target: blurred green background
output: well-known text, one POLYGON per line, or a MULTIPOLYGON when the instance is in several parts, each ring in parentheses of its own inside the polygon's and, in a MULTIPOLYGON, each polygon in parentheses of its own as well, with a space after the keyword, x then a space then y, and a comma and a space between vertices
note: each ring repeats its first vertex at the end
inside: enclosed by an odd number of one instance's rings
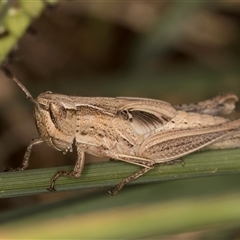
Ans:
MULTIPOLYGON (((174 1, 113 1, 109 2, 95 1, 59 1, 55 7, 49 7, 42 1, 0 1, 0 59, 20 80, 34 96, 46 90, 70 95, 89 96, 130 96, 156 98, 175 104, 200 101, 225 92, 232 92, 240 96, 240 3, 229 1, 199 1, 194 2, 174 1)), ((99 190, 75 191, 0 199, 0 235, 1 239, 14 238, 119 238, 132 238, 205 239, 240 239, 239 175, 226 175, 214 177, 169 181, 151 184, 129 186, 117 195, 111 198, 106 193, 107 189, 99 190)), ((26 100, 20 89, 0 71, 0 168, 1 172, 6 166, 19 167, 26 147, 32 138, 38 136, 35 128, 31 110, 31 103, 26 100)), ((30 160, 30 168, 34 169, 70 165, 74 164, 76 154, 64 155, 45 146, 37 146, 33 150, 30 160)), ((87 155, 87 162, 103 161, 87 155)))

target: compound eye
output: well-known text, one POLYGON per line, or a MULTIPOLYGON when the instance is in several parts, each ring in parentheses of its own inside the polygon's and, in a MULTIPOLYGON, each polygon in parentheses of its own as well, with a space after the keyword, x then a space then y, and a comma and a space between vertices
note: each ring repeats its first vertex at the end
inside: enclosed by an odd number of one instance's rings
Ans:
POLYGON ((49 108, 50 112, 50 116, 52 121, 58 129, 59 128, 60 128, 63 123, 65 122, 67 113, 64 107, 61 103, 57 102, 51 102, 49 108))

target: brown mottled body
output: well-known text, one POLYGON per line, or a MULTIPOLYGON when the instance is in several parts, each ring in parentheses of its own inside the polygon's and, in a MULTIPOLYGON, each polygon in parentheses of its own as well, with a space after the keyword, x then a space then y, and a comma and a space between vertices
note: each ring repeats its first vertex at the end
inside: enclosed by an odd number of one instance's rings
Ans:
POLYGON ((240 126, 240 119, 232 121, 224 117, 220 117, 215 115, 223 115, 232 112, 238 99, 234 94, 228 94, 215 97, 215 98, 194 104, 173 106, 164 101, 142 98, 123 97, 115 98, 91 97, 75 97, 58 94, 54 94, 50 92, 42 93, 34 100, 31 95, 21 83, 5 69, 6 73, 16 82, 35 105, 34 112, 34 117, 40 138, 33 140, 29 145, 25 154, 22 167, 17 170, 23 170, 27 168, 30 154, 32 146, 45 142, 49 146, 57 150, 66 152, 71 151, 74 142, 77 148, 78 158, 74 170, 70 172, 66 171, 60 171, 52 178, 49 190, 54 190, 55 182, 60 176, 64 176, 79 177, 84 167, 84 158, 85 152, 98 156, 105 156, 138 165, 143 167, 140 171, 122 180, 110 194, 112 195, 116 193, 127 183, 137 178, 152 169, 156 163, 162 163, 177 159, 190 153, 211 145, 215 148, 236 147, 240 146, 239 134, 240 126))

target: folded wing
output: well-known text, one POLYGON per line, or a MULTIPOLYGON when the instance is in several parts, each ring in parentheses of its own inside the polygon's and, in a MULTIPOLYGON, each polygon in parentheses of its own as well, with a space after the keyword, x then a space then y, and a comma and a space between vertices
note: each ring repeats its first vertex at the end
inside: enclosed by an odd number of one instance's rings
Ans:
POLYGON ((171 120, 178 112, 168 103, 163 101, 144 98, 122 98, 120 99, 126 100, 125 104, 121 107, 119 109, 117 113, 117 117, 121 118, 125 124, 130 124, 135 131, 139 134, 145 134, 154 130, 162 126, 171 120))

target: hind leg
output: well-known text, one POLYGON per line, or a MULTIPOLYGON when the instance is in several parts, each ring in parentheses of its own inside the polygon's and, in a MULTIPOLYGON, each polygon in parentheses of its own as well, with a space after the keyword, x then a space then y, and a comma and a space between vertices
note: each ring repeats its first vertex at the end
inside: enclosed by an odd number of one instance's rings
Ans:
POLYGON ((194 112, 202 114, 215 115, 213 116, 220 115, 224 115, 229 114, 235 109, 235 105, 238 100, 237 96, 233 94, 223 94, 225 95, 221 95, 214 97, 214 98, 199 102, 195 103, 185 104, 175 105, 174 108, 178 110, 182 110, 188 112, 194 112))

